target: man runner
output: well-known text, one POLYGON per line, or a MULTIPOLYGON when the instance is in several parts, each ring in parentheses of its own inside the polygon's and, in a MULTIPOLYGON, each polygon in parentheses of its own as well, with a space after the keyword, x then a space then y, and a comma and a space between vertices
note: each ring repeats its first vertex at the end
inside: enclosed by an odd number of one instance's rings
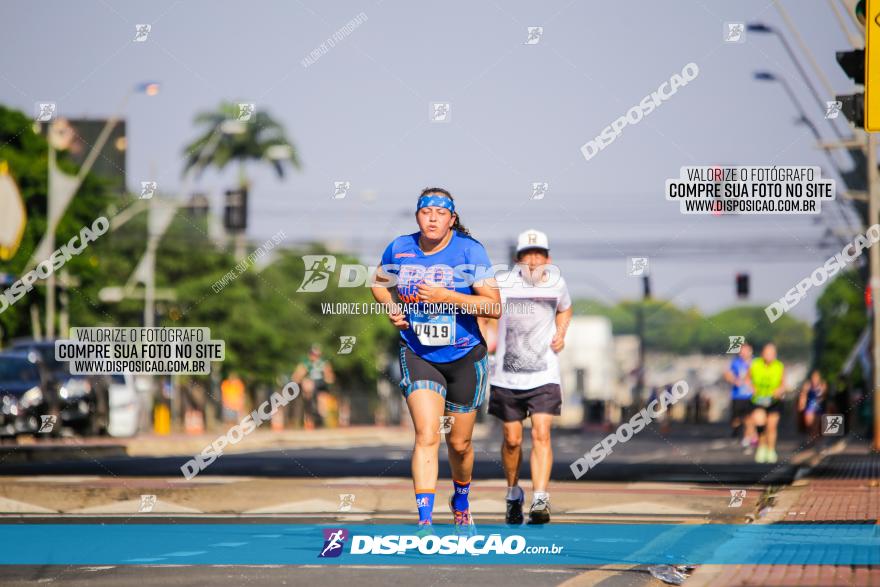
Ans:
POLYGON ((747 381, 748 373, 753 356, 753 350, 751 344, 745 343, 741 347, 739 353, 732 361, 728 370, 724 375, 726 381, 731 384, 731 424, 732 432, 735 437, 742 431, 741 445, 748 451, 752 450, 757 444, 757 438, 751 416, 752 406, 751 400, 752 390, 747 381))
MULTIPOLYGON (((532 428, 532 449, 530 458, 533 498, 529 513, 530 523, 542 524, 550 521, 550 497, 547 490, 553 461, 550 433, 553 415, 560 415, 562 399, 557 353, 564 347, 564 339, 573 311, 570 297, 564 280, 558 275, 551 275, 544 267, 550 263, 548 236, 538 230, 529 230, 519 235, 516 253, 517 266, 512 272, 500 274, 502 304, 512 309, 498 320, 494 346, 496 352, 494 372, 490 379, 491 386, 489 412, 503 422, 502 461, 508 485, 506 522, 510 524, 522 524, 524 494, 518 483, 522 452, 523 419, 530 416, 532 428)), ((486 320, 485 325, 491 330, 494 321, 486 320)))

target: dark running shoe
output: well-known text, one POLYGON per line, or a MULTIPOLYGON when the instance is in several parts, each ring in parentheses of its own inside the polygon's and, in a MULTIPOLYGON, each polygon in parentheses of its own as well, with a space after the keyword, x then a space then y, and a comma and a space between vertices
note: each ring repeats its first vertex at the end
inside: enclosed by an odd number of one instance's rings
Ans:
POLYGON ((519 525, 523 523, 524 519, 522 507, 523 505, 523 498, 522 496, 517 500, 506 500, 506 524, 519 525))

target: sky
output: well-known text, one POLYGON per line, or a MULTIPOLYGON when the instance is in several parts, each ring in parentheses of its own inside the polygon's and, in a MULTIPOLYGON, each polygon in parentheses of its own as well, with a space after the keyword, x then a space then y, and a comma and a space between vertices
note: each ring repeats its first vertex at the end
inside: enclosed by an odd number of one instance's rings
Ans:
MULTIPOLYGON (((6 1, 0 27, 0 102, 32 113, 35 102, 55 101, 62 117, 106 117, 116 112, 129 87, 149 79, 162 84, 158 96, 133 95, 123 110, 128 132, 128 185, 154 179, 163 193, 179 198, 184 146, 200 134, 193 117, 226 101, 253 103, 283 124, 304 165, 281 180, 256 165, 247 170, 252 181, 249 238, 256 244, 283 230, 290 245, 319 240, 351 251, 373 264, 394 235, 416 231, 412 214, 418 193, 426 186, 444 186, 454 194, 462 220, 486 246, 494 263, 503 262, 518 232, 532 227, 549 233, 553 256, 574 295, 610 302, 640 296, 642 283, 626 274, 628 256, 648 256, 654 295, 712 312, 740 303, 766 304, 778 298, 836 251, 819 245, 829 226, 848 233, 837 204, 827 205, 820 217, 686 216, 664 198, 664 183, 686 165, 820 165, 827 176, 836 177, 805 126, 795 124, 796 111, 780 84, 752 79, 759 69, 785 77, 825 138, 832 138, 831 130, 776 36, 747 32, 743 43, 724 43, 725 22, 765 22, 792 38, 772 2, 704 0, 605 2, 508 1, 421 3, 387 0, 374 2, 256 1, 47 2, 6 1), (699 76, 588 161, 579 148, 691 61, 699 66, 699 76), (358 14, 361 24, 306 67, 302 60, 358 14), (748 301, 735 300, 734 274, 749 272, 753 291, 748 301), (433 102, 450 103, 449 122, 430 122, 433 102), (346 198, 332 199, 335 180, 352 183, 346 198), (133 42, 136 24, 152 25, 146 42, 133 42), (545 198, 531 199, 533 181, 550 184, 545 198), (528 27, 544 27, 540 42, 526 45, 528 27)), ((837 94, 854 89, 835 62, 834 51, 852 48, 825 0, 786 0, 784 4, 837 94)), ((221 192, 235 182, 235 171, 207 173, 189 190, 205 191, 219 207, 221 192)), ((819 291, 813 291, 792 313, 810 321, 819 291)), ((823 100, 832 98, 811 73, 823 100)))

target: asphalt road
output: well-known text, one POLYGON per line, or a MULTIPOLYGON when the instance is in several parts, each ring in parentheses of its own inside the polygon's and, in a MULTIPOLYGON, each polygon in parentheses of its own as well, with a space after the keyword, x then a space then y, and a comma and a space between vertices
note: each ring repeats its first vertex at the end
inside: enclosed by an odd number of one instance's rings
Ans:
MULTIPOLYGON (((780 461, 776 464, 757 464, 737 446, 733 439, 725 436, 723 427, 680 430, 664 436, 654 427, 650 427, 624 445, 618 445, 606 459, 581 479, 596 481, 614 481, 618 480, 668 482, 744 484, 787 484, 795 479, 799 467, 788 460, 800 449, 797 439, 780 440, 780 461)), ((408 476, 410 472, 410 451, 399 446, 352 446, 336 448, 288 448, 254 452, 225 454, 203 471, 201 475, 287 477, 337 477, 408 476)), ((177 456, 155 457, 97 457, 64 462, 7 463, 0 465, 1 475, 70 475, 173 476, 181 474, 180 467, 193 456, 184 454, 177 456)), ((554 453, 553 480, 575 480, 570 464, 603 438, 603 432, 555 431, 553 437, 554 453)), ((499 454, 500 436, 497 431, 488 438, 474 442, 476 452, 474 479, 503 478, 499 454)), ((524 458, 522 476, 528 477, 528 459, 524 458)), ((446 459, 445 450, 440 447, 441 470, 446 459)), ((527 438, 524 443, 527 451, 529 442, 527 438)))

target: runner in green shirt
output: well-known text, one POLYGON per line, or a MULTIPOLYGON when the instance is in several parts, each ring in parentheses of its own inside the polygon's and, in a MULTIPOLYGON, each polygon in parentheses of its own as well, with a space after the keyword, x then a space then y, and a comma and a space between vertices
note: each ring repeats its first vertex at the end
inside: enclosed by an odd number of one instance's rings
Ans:
POLYGON ((749 380, 754 391, 751 401, 753 406, 752 418, 759 434, 759 444, 755 457, 757 463, 775 463, 779 459, 776 450, 777 430, 782 408, 782 399, 785 392, 784 377, 784 364, 778 360, 776 347, 773 343, 769 343, 764 346, 760 357, 753 360, 749 370, 749 380))

